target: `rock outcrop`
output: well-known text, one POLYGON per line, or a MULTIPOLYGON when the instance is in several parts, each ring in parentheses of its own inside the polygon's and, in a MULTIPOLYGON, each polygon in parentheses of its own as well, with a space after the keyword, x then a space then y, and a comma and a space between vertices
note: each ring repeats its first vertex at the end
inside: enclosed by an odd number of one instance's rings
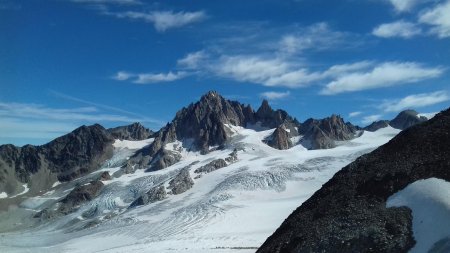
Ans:
POLYGON ((205 165, 198 168, 193 172, 197 173, 209 173, 216 170, 227 166, 227 164, 225 160, 223 159, 218 159, 214 160, 205 165))
POLYGON ((151 137, 154 133, 150 130, 139 123, 138 124, 137 122, 130 125, 117 127, 115 128, 111 128, 107 130, 111 135, 114 139, 126 140, 130 140, 134 141, 147 139, 151 137))
POLYGON ((304 122, 300 127, 300 134, 304 136, 301 141, 302 145, 309 149, 323 149, 332 148, 336 146, 335 141, 340 141, 351 140, 357 136, 357 128, 350 123, 345 123, 343 119, 339 116, 334 114, 330 117, 318 120, 314 119, 309 119, 304 122))
POLYGON ((161 185, 153 188, 141 196, 130 204, 130 208, 132 208, 138 206, 145 205, 159 201, 164 200, 167 196, 167 194, 163 185, 161 185))
POLYGON ((390 121, 388 120, 378 120, 380 121, 376 121, 367 126, 362 129, 364 130, 374 132, 382 128, 388 127, 390 121))
POLYGON ((34 215, 34 218, 38 218, 42 220, 46 220, 65 215, 69 214, 75 211, 83 204, 88 202, 92 200, 99 195, 104 185, 102 182, 97 180, 98 181, 93 181, 87 184, 75 187, 69 194, 59 201, 52 206, 44 209, 34 215))
POLYGON ((194 182, 190 175, 189 168, 185 168, 180 171, 170 182, 169 180, 169 187, 167 187, 171 190, 171 194, 177 195, 182 193, 190 189, 194 184, 194 182))
POLYGON ((398 207, 386 208, 386 201, 389 197, 417 180, 434 177, 450 181, 450 114, 450 108, 428 121, 411 127, 401 132, 389 142, 370 153, 360 157, 354 162, 345 167, 340 171, 318 191, 291 214, 275 232, 260 248, 257 252, 261 253, 266 252, 384 252, 408 252, 415 244, 412 228, 412 217, 411 210, 406 207, 398 207))
POLYGON ((281 124, 280 126, 276 128, 274 132, 269 138, 266 142, 268 145, 274 148, 281 150, 285 150, 291 148, 293 145, 292 141, 290 140, 291 136, 290 130, 286 128, 284 124, 281 124))

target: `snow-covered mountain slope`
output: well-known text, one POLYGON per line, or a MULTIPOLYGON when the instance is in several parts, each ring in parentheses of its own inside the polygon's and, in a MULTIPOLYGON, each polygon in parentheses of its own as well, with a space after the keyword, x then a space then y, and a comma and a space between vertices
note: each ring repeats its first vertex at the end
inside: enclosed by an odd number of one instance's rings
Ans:
POLYGON ((50 191, 23 201, 21 205, 0 214, 0 229, 4 232, 0 238, 0 252, 212 252, 254 252, 294 209, 307 199, 335 174, 341 168, 362 155, 385 143, 400 131, 387 126, 375 132, 363 132, 361 136, 350 141, 341 141, 336 148, 323 150, 308 150, 299 145, 287 150, 277 150, 266 145, 263 140, 272 134, 274 130, 259 131, 226 125, 233 134, 225 149, 210 152, 205 155, 189 150, 189 141, 168 143, 164 149, 180 154, 181 161, 165 169, 152 172, 138 170, 131 174, 124 174, 120 166, 138 150, 152 143, 153 139, 141 141, 115 141, 113 157, 105 163, 101 170, 70 182, 57 185, 50 191), (74 188, 88 184, 106 170, 113 178, 105 182, 99 195, 93 200, 81 205, 75 212, 45 220, 32 217, 47 207, 51 208, 74 188), (169 182, 183 170, 187 169, 195 184, 182 194, 168 194, 164 200, 141 206, 130 208, 130 204, 140 196, 156 186, 162 185, 170 193, 169 182), (235 149, 237 153, 237 161, 227 160, 227 166, 207 173, 195 173, 197 169, 215 160, 228 158, 235 149))
POLYGON ((396 193, 389 198, 386 204, 387 207, 396 207, 407 206, 412 209, 413 223, 413 231, 416 244, 409 252, 411 253, 428 252, 450 252, 450 182, 436 178, 429 178, 431 179, 419 180, 409 185, 404 189, 396 193))

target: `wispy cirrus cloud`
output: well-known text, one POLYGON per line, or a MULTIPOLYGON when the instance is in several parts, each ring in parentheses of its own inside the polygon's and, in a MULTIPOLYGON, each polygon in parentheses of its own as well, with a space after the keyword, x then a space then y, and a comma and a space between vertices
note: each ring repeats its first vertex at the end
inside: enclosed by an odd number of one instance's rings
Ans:
POLYGON ((421 64, 414 62, 385 62, 368 69, 349 73, 340 76, 336 79, 330 82, 322 89, 321 94, 328 95, 372 89, 399 85, 407 83, 413 83, 432 78, 440 77, 444 71, 444 69, 440 67, 426 67, 421 64))
POLYGON ((328 23, 324 22, 319 22, 306 27, 297 27, 293 29, 293 31, 289 32, 282 36, 278 43, 278 48, 281 53, 292 54, 301 53, 307 50, 325 50, 337 47, 343 48, 348 47, 353 47, 359 45, 358 40, 347 40, 351 37, 356 36, 347 32, 333 30, 328 23))
POLYGON ((450 37, 450 0, 448 0, 443 3, 428 9, 420 13, 419 18, 419 22, 426 24, 431 26, 431 33, 436 35, 440 38, 446 38, 450 37))
POLYGON ((388 23, 382 24, 377 27, 373 29, 372 34, 379 37, 386 38, 400 37, 408 39, 421 34, 422 33, 422 29, 416 24, 411 22, 408 22, 403 20, 399 20, 391 23, 388 23))
POLYGON ((183 11, 178 12, 170 11, 154 11, 148 12, 134 11, 112 12, 108 11, 104 11, 103 14, 113 16, 119 18, 125 18, 135 20, 141 20, 147 22, 152 23, 155 29, 159 32, 164 32, 170 29, 178 28, 195 23, 202 21, 208 17, 204 11, 189 12, 183 11))
POLYGON ((105 124, 127 124, 135 122, 149 123, 154 126, 162 126, 164 122, 146 117, 114 107, 95 103, 62 94, 55 92, 54 95, 64 99, 88 105, 86 106, 69 108, 53 107, 40 104, 8 102, 0 102, 0 117, 3 121, 0 125, 0 143, 12 143, 17 145, 32 144, 42 144, 57 137, 67 133, 84 124, 92 124, 96 123, 105 124))
MULTIPOLYGON (((116 107, 95 102, 90 101, 69 95, 53 90, 49 90, 49 92, 52 96, 66 100, 90 106, 86 108, 92 108, 96 111, 99 111, 100 108, 106 111, 110 111, 120 115, 127 115, 123 118, 129 120, 133 119, 137 119, 134 122, 138 121, 144 123, 148 123, 159 126, 161 126, 165 123, 163 121, 145 116, 134 112, 132 112, 116 107)), ((101 120, 101 118, 98 119, 101 120)))
POLYGON ((448 101, 450 101, 450 96, 448 92, 443 90, 429 93, 423 93, 411 95, 407 96, 403 98, 385 102, 380 105, 380 109, 386 112, 398 112, 407 109, 420 108, 441 103, 448 101))
POLYGON ((149 84, 158 83, 171 82, 184 78, 190 74, 184 71, 175 72, 159 73, 144 73, 134 74, 129 72, 123 71, 118 71, 112 78, 115 80, 120 81, 124 81, 131 80, 131 82, 139 84, 149 84))
POLYGON ((260 93, 260 97, 270 100, 277 100, 286 98, 290 96, 290 91, 281 92, 269 91, 267 92, 260 93))
POLYGON ((184 11, 162 10, 148 10, 155 8, 150 6, 152 4, 139 0, 70 0, 73 2, 87 5, 102 15, 115 17, 117 18, 141 21, 153 24, 156 31, 160 32, 164 32, 171 29, 183 27, 191 24, 200 22, 204 20, 208 17, 204 11, 184 11))
POLYGON ((369 124, 375 121, 379 120, 384 116, 381 114, 375 114, 373 115, 366 116, 360 121, 364 124, 369 124))
POLYGON ((348 117, 351 118, 356 117, 362 114, 362 112, 360 111, 356 111, 354 112, 350 112, 348 117))
POLYGON ((397 12, 408 12, 410 11, 417 5, 422 1, 420 0, 387 0, 394 8, 397 12))

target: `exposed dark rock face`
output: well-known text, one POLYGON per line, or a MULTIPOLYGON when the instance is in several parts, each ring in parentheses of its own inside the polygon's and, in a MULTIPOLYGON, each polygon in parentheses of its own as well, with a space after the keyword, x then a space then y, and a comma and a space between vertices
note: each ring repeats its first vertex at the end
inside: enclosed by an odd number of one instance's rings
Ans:
POLYGON ((417 112, 413 110, 406 110, 401 112, 392 120, 384 120, 376 121, 372 123, 368 126, 363 128, 363 130, 372 131, 372 132, 390 125, 391 126, 398 129, 403 130, 410 127, 420 123, 428 120, 426 117, 422 116, 418 116, 417 112))
POLYGON ((253 118, 251 106, 245 106, 237 102, 226 100, 216 92, 209 92, 201 98, 199 102, 190 105, 186 108, 184 108, 177 113, 173 123, 175 126, 176 136, 180 139, 193 139, 195 147, 207 153, 209 146, 223 145, 228 138, 229 134, 224 124, 229 124, 237 126, 244 126, 253 118))
POLYGON ((109 172, 105 171, 106 172, 102 172, 99 177, 99 180, 102 181, 108 181, 112 179, 111 174, 110 176, 109 172))
POLYGON ((77 209, 80 205, 89 201, 90 201, 99 195, 100 192, 104 185, 101 181, 93 181, 88 184, 79 186, 74 189, 64 198, 59 202, 63 204, 59 207, 59 211, 64 214, 70 213, 77 209))
POLYGON ((417 112, 413 110, 405 110, 400 113, 392 120, 391 120, 389 124, 394 128, 400 129, 403 130, 417 124, 422 122, 427 121, 427 118, 422 116, 419 117, 417 112))
POLYGON ((102 126, 97 124, 90 126, 83 126, 66 135, 58 138, 45 145, 41 146, 45 158, 49 163, 49 167, 52 172, 57 172, 59 181, 69 181, 79 176, 90 172, 98 168, 103 162, 111 157, 113 148, 112 145, 113 139, 102 126))
POLYGON ((228 157, 225 158, 225 161, 229 163, 233 163, 239 160, 238 159, 237 149, 235 148, 232 153, 230 153, 228 157))
POLYGON ((178 140, 183 141, 190 140, 194 143, 188 149, 199 150, 203 153, 209 153, 210 147, 215 146, 223 147, 229 139, 231 134, 225 124, 245 127, 248 123, 255 123, 255 113, 249 105, 244 105, 234 101, 227 100, 220 96, 217 92, 212 91, 201 97, 200 101, 193 103, 177 112, 175 118, 157 133, 155 135, 155 141, 149 146, 137 153, 130 161, 137 163, 139 168, 147 168, 151 167, 150 170, 155 170, 164 168, 174 163, 160 163, 159 161, 177 161, 170 158, 164 159, 165 155, 174 156, 172 153, 168 154, 163 151, 166 144, 178 140))
POLYGON ((283 110, 273 110, 270 106, 267 100, 263 100, 262 104, 261 105, 257 111, 255 115, 256 121, 261 123, 261 126, 269 128, 275 128, 286 122, 293 123, 297 125, 301 124, 295 119, 290 116, 289 116, 287 112, 283 110))
POLYGON ((0 146, 0 191, 4 191, 10 194, 18 193, 18 185, 27 183, 33 193, 50 188, 53 183, 57 180, 62 181, 69 181, 80 176, 99 168, 101 164, 112 156, 113 147, 112 146, 113 139, 107 131, 101 126, 97 124, 90 126, 83 126, 66 135, 58 138, 42 146, 37 146, 27 145, 23 147, 16 147, 12 145, 4 145, 0 146))
POLYGON ((290 139, 290 130, 287 130, 284 124, 281 125, 275 129, 274 133, 271 135, 267 141, 267 144, 272 147, 281 150, 285 150, 291 148, 293 145, 290 139))
POLYGON ((83 204, 92 200, 99 195, 104 185, 101 181, 93 181, 87 184, 75 187, 68 195, 56 203, 51 207, 44 209, 36 214, 33 218, 39 218, 42 220, 46 220, 61 216, 66 215, 75 211, 83 204))
POLYGON ((194 182, 189 173, 189 168, 186 168, 181 170, 179 174, 172 179, 169 183, 169 187, 167 188, 171 189, 171 193, 176 195, 184 192, 190 189, 194 184, 194 182))
POLYGON ((428 121, 411 127, 401 132, 388 143, 380 147, 371 153, 360 157, 354 162, 345 167, 340 171, 318 191, 291 214, 276 231, 261 247, 257 252, 390 252, 408 252, 415 244, 412 229, 412 219, 411 210, 406 207, 386 208, 386 200, 393 194, 403 189, 408 185, 418 180, 434 177, 450 181, 450 112, 449 108, 428 121))
POLYGON ((227 164, 225 160, 223 159, 216 159, 203 166, 200 167, 193 172, 198 173, 209 173, 216 170, 227 166, 227 164))
POLYGON ((313 150, 318 149, 326 149, 333 148, 336 146, 334 141, 318 126, 314 126, 308 130, 300 142, 305 148, 313 150))
POLYGON ((378 120, 380 121, 376 121, 365 127, 362 129, 364 130, 373 132, 378 130, 382 128, 388 127, 389 125, 390 120, 378 120))
POLYGON ((142 140, 150 138, 154 133, 150 130, 146 128, 139 123, 133 123, 133 124, 125 126, 115 127, 117 128, 111 128, 107 130, 111 135, 114 139, 127 140, 131 140, 135 141, 138 140, 142 140))
POLYGON ((155 160, 154 158, 153 161, 148 171, 154 171, 162 169, 170 166, 176 163, 181 160, 181 156, 180 154, 176 152, 163 149, 159 149, 161 150, 156 154, 155 160))
POLYGON ((357 131, 357 127, 356 127, 349 123, 345 123, 343 119, 339 116, 333 114, 332 116, 319 120, 313 119, 309 119, 304 122, 301 126, 300 130, 300 134, 303 134, 304 136, 301 142, 306 148, 311 149, 323 149, 332 148, 336 146, 334 141, 343 141, 352 139, 356 137, 357 131))
POLYGON ((156 187, 153 188, 149 191, 141 196, 130 204, 130 208, 138 206, 145 205, 159 201, 164 200, 167 196, 167 194, 163 185, 156 187))

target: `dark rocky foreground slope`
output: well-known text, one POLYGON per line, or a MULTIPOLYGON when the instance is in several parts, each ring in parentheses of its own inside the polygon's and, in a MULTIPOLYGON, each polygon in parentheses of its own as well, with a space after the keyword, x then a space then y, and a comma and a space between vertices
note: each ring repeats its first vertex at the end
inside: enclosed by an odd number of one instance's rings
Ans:
POLYGON ((362 156, 341 170, 318 191, 291 214, 275 232, 260 248, 257 252, 406 252, 413 247, 415 243, 412 230, 412 217, 411 210, 406 207, 385 208, 388 197, 404 188, 408 185, 418 180, 434 177, 450 181, 450 108, 428 121, 411 127, 403 131, 388 143, 380 147, 369 154, 362 156))

